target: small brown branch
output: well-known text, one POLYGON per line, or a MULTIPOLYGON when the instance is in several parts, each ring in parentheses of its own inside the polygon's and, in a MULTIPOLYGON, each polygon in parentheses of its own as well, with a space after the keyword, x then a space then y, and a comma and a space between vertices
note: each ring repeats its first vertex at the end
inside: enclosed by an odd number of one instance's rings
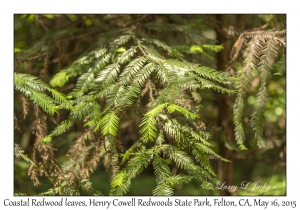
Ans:
POLYGON ((42 57, 48 55, 51 51, 47 52, 44 53, 40 54, 39 54, 35 56, 27 58, 22 58, 18 59, 18 62, 22 62, 27 61, 34 60, 42 57))
POLYGON ((151 86, 152 83, 149 79, 149 95, 152 102, 154 101, 153 93, 152 84, 151 86))
POLYGON ((39 16, 40 15, 35 15, 36 20, 37 20, 45 31, 49 31, 49 30, 43 21, 39 16))
POLYGON ((20 131, 21 133, 20 125, 19 127, 18 119, 15 113, 14 114, 14 129, 20 131))
POLYGON ((92 35, 94 35, 102 32, 88 32, 90 33, 83 34, 73 37, 70 38, 63 41, 67 41, 67 42, 75 39, 79 39, 92 35))
POLYGON ((140 40, 137 40, 138 46, 140 50, 141 50, 144 55, 144 56, 148 57, 147 53, 144 51, 141 45, 140 40))

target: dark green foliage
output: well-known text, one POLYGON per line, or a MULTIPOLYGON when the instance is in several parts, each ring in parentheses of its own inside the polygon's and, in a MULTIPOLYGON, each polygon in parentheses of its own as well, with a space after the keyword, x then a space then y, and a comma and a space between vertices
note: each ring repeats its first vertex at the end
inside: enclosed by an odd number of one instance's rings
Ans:
POLYGON ((61 105, 70 109, 72 106, 65 98, 62 94, 57 91, 52 89, 47 85, 44 83, 39 79, 35 77, 30 75, 14 73, 14 81, 15 89, 20 91, 21 92, 35 103, 36 103, 47 113, 51 115, 54 115, 57 111, 59 107, 57 105, 61 104, 61 105), (54 99, 50 98, 47 94, 43 93, 47 90, 53 94, 54 99))
POLYGON ((242 145, 243 145, 245 140, 245 136, 243 126, 243 116, 244 104, 244 100, 241 95, 236 98, 236 101, 233 109, 234 111, 234 117, 235 129, 235 133, 237 144, 242 145))

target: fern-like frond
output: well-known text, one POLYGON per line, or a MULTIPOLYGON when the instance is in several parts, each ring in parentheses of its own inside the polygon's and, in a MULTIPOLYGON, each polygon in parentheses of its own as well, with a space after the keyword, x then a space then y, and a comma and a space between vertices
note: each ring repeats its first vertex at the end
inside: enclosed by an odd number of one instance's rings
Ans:
MULTIPOLYGON (((211 137, 210 133, 207 131, 203 130, 199 128, 196 130, 194 129, 190 126, 185 125, 181 125, 179 124, 180 129, 187 133, 191 135, 192 138, 209 147, 210 147, 214 146, 210 143, 208 141, 211 137)), ((196 124, 195 126, 197 127, 198 125, 196 124)), ((174 118, 172 121, 174 122, 174 118)))
MULTIPOLYGON (((279 60, 277 64, 275 63, 281 46, 285 46, 285 32, 281 31, 274 31, 270 30, 268 31, 259 31, 245 32, 240 35, 236 48, 241 49, 243 44, 246 43, 246 48, 243 52, 244 61, 244 65, 240 73, 238 83, 239 95, 235 102, 234 111, 235 136, 238 144, 240 144, 240 149, 246 149, 243 143, 245 139, 245 136, 242 123, 242 115, 244 104, 242 97, 252 86, 252 84, 254 77, 254 71, 257 71, 261 80, 260 87, 257 94, 256 100, 257 110, 252 114, 251 125, 255 133, 255 137, 260 148, 265 145, 263 138, 264 114, 268 101, 267 81, 272 75, 272 70, 277 69, 280 71, 285 69, 285 61, 279 60)), ((239 53, 232 54, 232 60, 236 59, 239 53)))
POLYGON ((225 88, 210 81, 200 77, 197 77, 197 81, 201 84, 201 89, 212 89, 216 91, 224 94, 225 93, 230 95, 236 93, 236 91, 234 90, 232 90, 225 88))
MULTIPOLYGON (((89 69, 89 67, 93 61, 94 57, 93 56, 91 57, 86 55, 84 56, 83 56, 78 59, 69 66, 62 70, 66 72, 67 72, 68 77, 75 77, 84 73, 89 69)), ((61 85, 63 85, 62 83, 61 85)))
POLYGON ((143 66, 147 60, 145 57, 138 57, 133 60, 125 67, 124 71, 120 74, 119 81, 120 82, 124 85, 127 85, 131 83, 133 79, 138 73, 138 72, 143 66))
POLYGON ((61 122, 49 135, 45 136, 43 140, 40 142, 45 143, 50 143, 52 139, 52 136, 57 136, 67 131, 74 123, 72 120, 65 120, 61 122))
POLYGON ((94 79, 94 81, 89 84, 87 83, 89 85, 92 90, 97 89, 98 91, 99 87, 99 84, 102 85, 102 82, 105 81, 105 78, 108 77, 109 73, 110 73, 109 70, 107 71, 108 66, 107 65, 109 64, 111 56, 111 54, 107 54, 98 61, 96 63, 93 67, 92 71, 89 72, 89 74, 93 75, 94 79), (106 70, 104 69, 106 66, 106 70))
POLYGON ((179 150, 173 146, 169 145, 163 145, 162 149, 163 153, 169 157, 169 158, 175 162, 176 166, 183 169, 187 171, 190 176, 202 182, 206 182, 206 179, 210 180, 214 180, 214 179, 209 172, 208 172, 199 166, 195 165, 192 159, 184 152, 179 150))
POLYGON ((53 114, 57 113, 58 107, 56 106, 55 105, 53 101, 50 97, 45 94, 37 92, 32 90, 30 95, 30 99, 35 103, 39 105, 45 112, 51 115, 55 115, 53 114))
POLYGON ((145 114, 145 116, 150 116, 155 117, 159 115, 157 114, 160 114, 164 108, 168 107, 169 104, 167 103, 163 103, 165 104, 161 104, 152 109, 145 114))
POLYGON ((193 164, 188 164, 187 166, 186 164, 186 169, 187 173, 195 179, 201 182, 207 184, 201 186, 205 189, 207 189, 208 181, 211 182, 213 182, 215 184, 217 183, 217 179, 214 177, 209 173, 201 167, 197 165, 193 164))
POLYGON ((156 140, 156 144, 158 147, 162 147, 161 146, 165 141, 164 137, 164 133, 162 129, 161 131, 160 129, 159 134, 156 140))
POLYGON ((118 76, 118 74, 120 70, 120 65, 118 63, 114 63, 107 66, 99 73, 95 80, 95 82, 99 83, 103 87, 110 86, 108 85, 114 84, 118 76))
POLYGON ((279 72, 278 73, 281 75, 284 75, 286 71, 286 57, 281 57, 274 65, 275 70, 279 72))
POLYGON ((118 173, 120 168, 119 163, 119 155, 117 145, 117 140, 115 136, 111 135, 107 135, 104 137, 103 148, 104 148, 106 152, 104 153, 103 160, 103 164, 106 170, 107 171, 108 171, 111 176, 112 177, 113 177, 118 173))
POLYGON ((20 157, 27 162, 30 163, 36 167, 37 167, 36 163, 34 163, 25 153, 24 155, 24 150, 21 150, 23 149, 19 146, 21 145, 15 144, 14 147, 14 154, 16 157, 20 157))
POLYGON ((92 102, 92 107, 88 115, 90 119, 95 121, 99 119, 100 119, 100 118, 102 115, 102 113, 100 105, 96 102, 94 102, 96 101, 92 102))
MULTIPOLYGON (((81 89, 84 83, 84 78, 90 78, 88 82, 86 83, 87 87, 91 82, 91 78, 107 65, 107 62, 108 64, 110 58, 110 54, 106 54, 107 50, 107 49, 103 48, 101 49, 97 49, 93 51, 87 55, 81 57, 74 62, 72 64, 61 71, 54 75, 55 76, 51 79, 50 84, 52 87, 60 87, 64 86, 66 82, 68 82, 69 78, 79 76, 77 75, 82 75, 82 79, 77 86, 77 89, 81 89), (85 74, 88 70, 89 74, 85 74)), ((86 89, 86 87, 83 88, 86 89)))
POLYGON ((147 142, 148 141, 153 141, 156 139, 157 135, 156 121, 155 119, 158 115, 158 114, 162 112, 162 110, 168 106, 168 103, 164 103, 166 104, 161 104, 152 109, 145 114, 140 125, 141 129, 140 132, 142 135, 142 139, 147 142))
POLYGON ((59 126, 56 127, 50 134, 50 135, 55 136, 57 136, 63 133, 73 125, 73 122, 70 120, 64 120, 66 121, 62 121, 59 126))
POLYGON ((157 77, 164 86, 166 86, 171 83, 170 78, 171 80, 171 77, 169 73, 166 68, 163 67, 165 66, 157 65, 156 71, 156 75, 157 77))
POLYGON ((84 126, 88 126, 94 128, 97 124, 98 120, 102 117, 103 111, 102 113, 101 108, 99 104, 95 102, 93 102, 93 105, 91 109, 89 114, 88 115, 90 120, 84 124, 84 126))
POLYGON ((218 52, 224 49, 225 48, 221 45, 200 45, 202 46, 196 45, 192 45, 190 49, 190 52, 194 53, 196 52, 200 53, 204 55, 212 60, 214 60, 214 58, 210 55, 207 53, 206 53, 204 49, 208 49, 214 51, 214 52, 218 52))
POLYGON ((125 170, 122 171, 120 171, 116 176, 115 175, 111 182, 112 189, 113 188, 123 188, 125 183, 127 182, 128 177, 125 170))
POLYGON ((140 69, 138 73, 135 77, 133 81, 133 84, 137 85, 141 87, 143 87, 144 86, 146 81, 150 76, 153 71, 157 68, 156 64, 155 64, 151 62, 152 63, 149 63, 144 66, 140 69))
POLYGON ((176 119, 171 119, 173 120, 167 120, 164 125, 164 129, 167 134, 168 134, 176 140, 181 145, 185 147, 189 147, 193 148, 195 142, 199 142, 209 147, 213 145, 207 141, 210 137, 209 133, 201 130, 197 131, 190 127, 190 126, 179 123, 176 119))
POLYGON ((198 115, 193 113, 182 107, 175 104, 171 104, 169 105, 168 105, 167 109, 169 113, 178 112, 184 116, 185 116, 185 118, 194 120, 195 119, 200 117, 198 115))
POLYGON ((195 135, 193 131, 191 133, 194 137, 195 138, 201 140, 203 144, 207 145, 208 146, 212 146, 211 144, 206 141, 211 138, 211 134, 207 131, 203 130, 197 130, 197 132, 195 132, 195 135), (204 143, 205 142, 207 143, 204 143))
POLYGON ((111 49, 117 49, 117 48, 122 46, 126 43, 131 39, 135 38, 135 36, 131 34, 126 34, 124 35, 123 35, 119 37, 111 42, 110 43, 109 45, 111 49))
POLYGON ((138 175, 149 165, 152 158, 151 159, 152 154, 149 152, 144 152, 146 153, 141 153, 139 154, 135 157, 130 160, 127 165, 125 169, 126 170, 128 175, 131 179, 136 177, 138 175))
POLYGON ((156 181, 158 185, 164 182, 165 182, 166 179, 172 175, 172 174, 168 165, 165 160, 160 157, 156 155, 155 155, 153 159, 153 163, 154 173, 156 177, 156 181))
POLYGON ((244 143, 245 139, 245 135, 243 125, 243 115, 244 105, 244 101, 242 97, 243 96, 238 96, 235 101, 235 103, 233 109, 233 121, 235 125, 235 138, 237 142, 237 144, 241 145, 244 143))
POLYGON ((110 134, 114 136, 118 135, 117 134, 119 124, 119 120, 118 115, 117 117, 113 111, 105 115, 100 119, 95 128, 95 131, 101 128, 102 134, 105 135, 110 134))
POLYGON ((62 94, 55 94, 56 99, 60 100, 56 101, 44 93, 46 91, 44 90, 49 90, 53 92, 55 92, 55 90, 53 90, 46 84, 36 77, 32 76, 33 75, 19 74, 15 73, 14 76, 14 83, 15 89, 16 89, 23 93, 26 97, 30 98, 33 102, 37 104, 47 113, 51 115, 53 115, 58 112, 57 111, 59 107, 56 105, 63 101, 66 103, 68 103, 66 99, 61 99, 64 98, 62 94))
POLYGON ((150 46, 149 46, 144 45, 140 46, 140 49, 144 52, 146 53, 147 58, 153 62, 154 63, 158 65, 159 65, 165 62, 165 59, 154 47, 150 46))
POLYGON ((265 43, 261 51, 260 61, 258 63, 258 69, 262 78, 262 79, 267 80, 271 77, 271 72, 276 59, 277 59, 278 47, 276 42, 272 40, 270 40, 266 43, 265 43))
POLYGON ((154 141, 156 139, 157 135, 157 130, 155 117, 154 117, 151 115, 146 115, 142 120, 141 124, 140 125, 140 132, 142 136, 143 141, 147 142, 150 141, 154 141))
POLYGON ((198 75, 207 79, 210 79, 219 82, 223 84, 227 84, 230 78, 230 76, 228 72, 223 72, 217 71, 208 67, 204 66, 201 66, 194 69, 194 70, 198 75))
POLYGON ((169 46, 165 43, 157 39, 142 39, 143 41, 147 41, 146 42, 155 44, 158 48, 161 48, 165 50, 169 53, 172 53, 173 51, 172 47, 169 46))
POLYGON ((71 110, 73 109, 73 105, 72 104, 69 100, 67 100, 65 95, 54 89, 48 88, 46 89, 50 92, 51 92, 52 95, 55 100, 59 102, 61 107, 67 109, 67 110, 71 110))
POLYGON ((254 131, 255 131, 255 137, 257 141, 259 148, 261 148, 265 146, 265 142, 263 139, 263 131, 265 120, 264 116, 264 112, 266 108, 268 101, 268 91, 264 80, 262 80, 260 89, 259 90, 257 94, 256 101, 257 106, 257 110, 252 114, 252 117, 250 121, 254 131))
POLYGON ((174 103, 177 98, 180 98, 180 95, 184 90, 181 89, 176 87, 165 87, 160 93, 158 97, 157 97, 150 103, 149 108, 149 109, 153 109, 161 104, 174 103))
POLYGON ((190 75, 185 75, 178 77, 179 78, 175 80, 177 81, 172 81, 171 86, 175 87, 179 87, 177 88, 182 89, 182 92, 186 90, 192 90, 201 89, 201 85, 199 83, 196 79, 197 79, 197 75, 193 74, 188 74, 190 75))
POLYGON ((114 186, 111 192, 112 195, 116 194, 120 195, 124 194, 128 191, 131 184, 131 180, 141 173, 150 163, 152 154, 151 153, 143 152, 145 153, 140 153, 131 159, 129 161, 124 169, 120 171, 117 175, 113 177, 112 182, 114 186))
POLYGON ((82 103, 78 104, 75 106, 74 107, 70 113, 70 119, 75 120, 73 121, 78 121, 82 119, 90 113, 93 108, 94 102, 95 101, 89 101, 82 103))
POLYGON ((175 147, 170 145, 163 145, 162 148, 162 152, 166 155, 172 160, 174 161, 179 168, 186 169, 186 168, 189 164, 193 164, 193 162, 191 158, 184 152, 179 150, 175 147))
POLYGON ((95 77, 95 75, 91 68, 88 72, 80 76, 77 81, 76 86, 76 88, 69 94, 75 97, 79 97, 81 96, 89 90, 90 86, 94 83, 95 77))
POLYGON ((187 183, 191 181, 192 179, 192 177, 187 175, 179 174, 175 174, 177 175, 173 175, 167 178, 165 182, 170 185, 173 186, 184 183, 187 183))
POLYGON ((213 155, 221 160, 225 162, 230 162, 230 161, 222 157, 215 152, 210 148, 207 146, 201 143, 197 142, 193 145, 196 147, 205 152, 213 155))
POLYGON ((140 153, 142 153, 146 151, 146 147, 143 144, 140 138, 137 142, 135 142, 133 146, 132 146, 127 150, 126 151, 122 156, 123 156, 121 164, 123 164, 127 161, 128 161, 130 157, 134 155, 135 152, 140 153))
POLYGON ((103 194, 99 191, 92 187, 92 184, 90 180, 88 179, 82 179, 80 182, 80 188, 84 191, 94 196, 102 196, 103 194))
POLYGON ((181 79, 179 78, 191 71, 198 66, 190 63, 177 60, 173 59, 167 59, 163 64, 163 66, 170 72, 170 76, 172 72, 174 78, 171 80, 174 81, 177 79, 181 79))
POLYGON ((152 192, 154 197, 155 196, 169 196, 173 195, 174 191, 174 189, 167 184, 160 184, 158 185, 157 185, 155 189, 152 192))
POLYGON ((27 87, 31 88, 31 89, 39 92, 43 92, 50 87, 40 79, 39 78, 32 75, 19 73, 14 73, 14 84, 16 88, 18 88, 23 87, 23 88, 27 87))
POLYGON ((53 87, 61 87, 65 85, 65 83, 69 81, 69 79, 68 72, 64 71, 60 71, 62 72, 59 72, 56 74, 54 76, 50 81, 50 85, 53 87))
MULTIPOLYGON (((179 126, 177 124, 170 120, 168 120, 164 125, 164 131, 178 142, 182 142, 186 143, 187 139, 186 137, 179 128, 179 126)), ((185 146, 187 146, 186 144, 185 146)))
POLYGON ((211 45, 205 44, 200 46, 202 46, 202 48, 211 50, 217 53, 223 50, 224 49, 223 45, 211 45))
POLYGON ((241 92, 244 91, 248 91, 252 82, 254 78, 253 74, 253 70, 256 69, 257 62, 258 62, 263 45, 262 40, 260 40, 258 36, 254 36, 249 42, 243 54, 244 60, 244 64, 243 68, 241 72, 241 80, 237 87, 241 89, 240 93, 241 92))
POLYGON ((132 46, 132 47, 124 52, 118 57, 117 62, 117 63, 124 64, 128 62, 134 55, 137 51, 137 46, 132 46))
POLYGON ((201 166, 208 171, 211 175, 216 176, 216 175, 212 167, 209 159, 206 153, 198 147, 195 146, 192 150, 192 154, 193 154, 196 160, 197 161, 202 164, 201 165, 201 166))
MULTIPOLYGON (((96 92, 96 90, 91 93, 92 95, 93 93, 95 100, 96 98, 99 99, 104 99, 109 95, 116 95, 118 91, 121 86, 121 84, 117 83, 112 85, 111 85, 103 88, 101 91, 97 90, 96 92)), ((86 97, 89 99, 90 97, 91 96, 86 97)), ((113 97, 111 97, 112 99, 113 102, 113 97)))
POLYGON ((104 58, 102 59, 106 61, 107 60, 106 55, 107 57, 106 52, 107 54, 107 49, 103 48, 99 48, 101 49, 97 49, 91 52, 90 55, 91 55, 97 59, 99 60, 103 60, 101 59, 99 58, 103 57, 104 58))
MULTIPOLYGON (((113 150, 113 154, 111 155, 110 168, 111 176, 113 177, 118 173, 120 169, 119 162, 119 155, 116 149, 116 145, 115 143, 113 150)), ((114 141, 116 140, 113 137, 114 141)))
POLYGON ((134 85, 124 86, 120 85, 117 91, 113 92, 112 93, 107 95, 107 104, 110 105, 120 106, 121 105, 125 105, 127 106, 133 103, 135 99, 138 95, 140 92, 140 87, 134 85))

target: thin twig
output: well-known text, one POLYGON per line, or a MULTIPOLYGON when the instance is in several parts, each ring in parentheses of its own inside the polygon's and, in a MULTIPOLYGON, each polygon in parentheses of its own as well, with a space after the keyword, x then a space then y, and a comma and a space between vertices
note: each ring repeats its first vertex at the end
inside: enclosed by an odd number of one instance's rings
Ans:
POLYGON ((32 57, 26 58, 22 58, 18 59, 18 62, 28 61, 37 59, 41 57, 45 56, 51 52, 52 51, 50 51, 43 53, 32 57))
POLYGON ((37 20, 45 31, 49 31, 49 30, 46 26, 42 19, 38 17, 40 16, 39 15, 35 15, 36 20, 37 20))
POLYGON ((148 56, 143 49, 141 45, 140 40, 137 40, 138 46, 142 52, 147 58, 148 56))

